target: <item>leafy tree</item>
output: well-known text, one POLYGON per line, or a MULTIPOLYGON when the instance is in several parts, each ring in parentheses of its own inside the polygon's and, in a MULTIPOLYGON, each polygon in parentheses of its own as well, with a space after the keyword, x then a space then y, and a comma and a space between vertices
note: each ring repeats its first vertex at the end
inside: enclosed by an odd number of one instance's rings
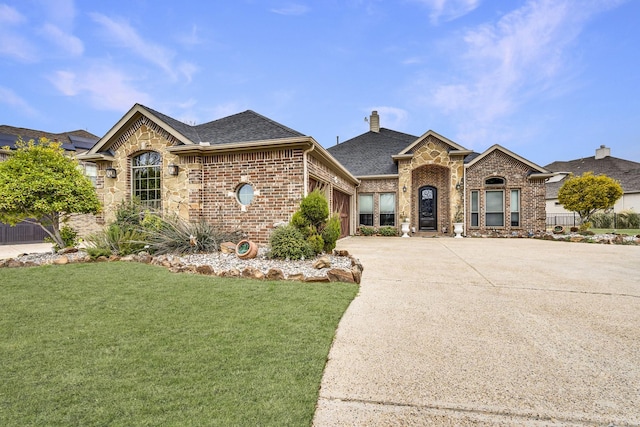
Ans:
POLYGON ((60 226, 72 213, 98 213, 101 206, 91 182, 78 168, 77 160, 65 156, 60 143, 52 142, 42 137, 37 143, 32 140, 25 142, 20 138, 16 144, 16 149, 6 161, 0 163, 0 221, 13 225, 24 220, 40 225, 47 233, 58 247, 64 247, 64 240, 61 236, 60 226))
POLYGON ((622 188, 616 180, 605 175, 595 175, 590 172, 586 172, 580 176, 575 176, 571 175, 564 183, 559 190, 558 195, 558 199, 565 209, 578 213, 581 219, 583 224, 587 223, 592 215, 597 211, 612 208, 617 200, 622 196, 623 192, 622 188))

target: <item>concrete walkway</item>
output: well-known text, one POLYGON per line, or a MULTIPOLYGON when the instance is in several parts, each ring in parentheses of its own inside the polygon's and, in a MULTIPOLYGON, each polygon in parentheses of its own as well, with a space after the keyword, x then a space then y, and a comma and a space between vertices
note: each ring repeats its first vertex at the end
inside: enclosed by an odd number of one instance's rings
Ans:
POLYGON ((341 320, 324 375, 313 425, 320 426, 380 426, 463 425, 519 426, 640 425, 640 246, 616 246, 520 239, 378 238, 346 238, 337 245, 360 258, 365 268, 360 292, 341 320))
POLYGON ((0 245, 0 259, 13 258, 21 254, 28 253, 34 253, 51 252, 53 245, 49 243, 35 243, 33 244, 9 245, 0 245))

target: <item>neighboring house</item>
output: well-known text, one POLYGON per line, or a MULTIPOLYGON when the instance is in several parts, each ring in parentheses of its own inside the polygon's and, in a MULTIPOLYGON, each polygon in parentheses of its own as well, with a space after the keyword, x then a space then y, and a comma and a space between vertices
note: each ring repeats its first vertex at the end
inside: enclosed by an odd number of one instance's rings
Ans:
POLYGON ((354 211, 357 179, 313 139, 250 110, 196 126, 186 124, 137 103, 85 154, 79 156, 82 160, 94 162, 98 165, 97 189, 104 211, 98 220, 103 223, 113 220, 117 204, 135 197, 143 203, 164 213, 176 214, 185 220, 194 221, 201 220, 246 232, 251 239, 261 243, 266 243, 274 227, 289 220, 298 207, 302 197, 317 187, 327 196, 331 211, 341 214, 343 236, 355 231, 354 211))
POLYGON ((585 172, 591 172, 596 175, 603 174, 616 180, 622 185, 623 195, 615 204, 613 210, 618 213, 623 211, 632 210, 640 213, 640 163, 622 159, 611 156, 611 149, 602 144, 595 152, 595 156, 567 161, 556 161, 546 166, 547 169, 557 174, 547 181, 546 192, 546 210, 548 215, 570 213, 558 202, 558 191, 570 174, 581 175, 585 172))
POLYGON ((545 230, 545 180, 552 175, 549 171, 498 145, 494 145, 482 153, 475 153, 431 130, 418 137, 380 127, 380 118, 375 110, 369 118, 370 131, 328 149, 329 153, 347 168, 360 182, 358 189, 358 224, 376 227, 387 226, 398 227, 406 218, 415 232, 431 232, 452 233, 454 222, 464 222, 466 234, 479 235, 491 233, 506 235, 534 233, 545 230))
MULTIPOLYGON (((11 154, 19 138, 25 141, 33 140, 37 142, 42 137, 61 143, 66 153, 75 157, 88 151, 100 138, 84 130, 78 130, 60 133, 54 133, 31 129, 15 127, 6 125, 0 125, 0 161, 6 160, 11 154)), ((39 226, 23 222, 13 227, 0 223, 0 244, 11 244, 41 242, 47 235, 39 226)), ((70 225, 84 234, 96 230, 95 219, 89 215, 76 215, 71 218, 70 225)), ((94 162, 81 161, 80 164, 85 174, 96 184, 97 168, 94 162)))

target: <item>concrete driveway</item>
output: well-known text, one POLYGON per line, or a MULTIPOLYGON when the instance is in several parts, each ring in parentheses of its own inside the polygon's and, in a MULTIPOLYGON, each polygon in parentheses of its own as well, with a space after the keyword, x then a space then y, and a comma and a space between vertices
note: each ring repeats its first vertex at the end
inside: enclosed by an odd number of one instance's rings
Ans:
POLYGON ((324 375, 313 425, 320 426, 360 426, 483 425, 516 426, 640 425, 640 247, 557 242, 526 239, 358 238, 342 239, 337 246, 359 257, 365 267, 360 292, 341 320, 324 375))

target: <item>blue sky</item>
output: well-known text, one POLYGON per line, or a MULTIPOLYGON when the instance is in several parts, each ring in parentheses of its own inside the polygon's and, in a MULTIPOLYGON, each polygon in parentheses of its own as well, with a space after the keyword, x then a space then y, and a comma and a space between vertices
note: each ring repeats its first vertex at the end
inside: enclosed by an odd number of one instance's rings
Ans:
POLYGON ((222 0, 216 1, 112 0, 103 2, 80 0, 0 0, 0 124, 57 132, 85 129, 101 137, 137 102, 186 122, 198 124, 250 109, 315 138, 325 148, 369 130, 364 118, 378 109, 382 126, 418 136, 431 129, 470 149, 481 151, 497 143, 542 166, 555 161, 591 156, 602 143, 610 147, 614 156, 640 162, 640 0, 542 0, 520 1, 456 0, 222 0))

